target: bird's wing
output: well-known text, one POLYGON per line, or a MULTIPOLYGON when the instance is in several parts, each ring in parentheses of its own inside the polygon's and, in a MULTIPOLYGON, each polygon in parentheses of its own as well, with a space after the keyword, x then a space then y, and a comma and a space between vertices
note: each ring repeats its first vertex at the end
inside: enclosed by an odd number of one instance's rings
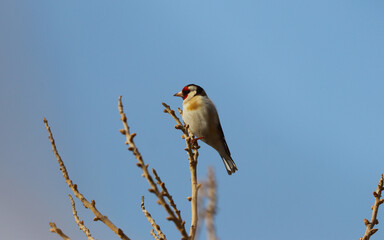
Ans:
POLYGON ((220 137, 221 140, 223 141, 225 150, 228 155, 230 156, 231 154, 227 144, 225 138, 221 125, 219 118, 218 121, 218 130, 220 137))

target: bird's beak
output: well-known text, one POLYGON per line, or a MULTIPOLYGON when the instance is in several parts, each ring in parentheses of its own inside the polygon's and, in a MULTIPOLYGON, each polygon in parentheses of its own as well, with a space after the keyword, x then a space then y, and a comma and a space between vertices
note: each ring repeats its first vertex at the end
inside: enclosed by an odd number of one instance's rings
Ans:
POLYGON ((183 94, 181 90, 180 92, 179 92, 173 95, 179 97, 183 97, 183 94))

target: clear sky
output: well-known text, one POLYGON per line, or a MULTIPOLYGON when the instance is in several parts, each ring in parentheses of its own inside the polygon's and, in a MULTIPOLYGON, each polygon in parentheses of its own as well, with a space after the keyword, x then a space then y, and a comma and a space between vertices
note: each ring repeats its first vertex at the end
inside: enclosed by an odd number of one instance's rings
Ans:
MULTIPOLYGON (((156 169, 166 183, 189 226, 189 170, 183 142, 170 117, 163 113, 161 102, 165 102, 175 109, 181 106, 181 99, 171 96, 187 84, 194 83, 202 86, 217 106, 226 138, 239 171, 232 176, 228 176, 219 155, 207 145, 201 144, 198 173, 200 179, 206 175, 208 166, 215 168, 218 184, 218 200, 217 229, 220 240, 245 239, 277 240, 358 239, 366 230, 362 219, 371 217, 372 193, 384 168, 384 2, 379 0, 365 1, 306 1, 302 0, 202 1, 150 1, 104 1, 0 0, 0 239, 59 239, 49 229, 48 222, 53 221, 73 239, 85 239, 74 223, 68 197, 69 190, 63 179, 49 143, 42 119, 46 117, 49 121, 59 150, 72 179, 89 200, 95 199, 98 208, 133 239, 150 239, 150 226, 140 209, 141 196, 145 194, 147 208, 161 225, 169 239, 178 239, 179 235, 165 218, 165 213, 146 190, 148 186, 118 130, 122 127, 117 108, 118 95, 122 95, 129 123, 133 132, 137 132, 136 142, 146 162, 156 169)), ((77 201, 79 214, 97 239, 116 239, 115 235, 99 222, 92 222, 93 216, 77 201)), ((384 208, 379 213, 379 232, 371 239, 382 239, 384 235, 384 208)))

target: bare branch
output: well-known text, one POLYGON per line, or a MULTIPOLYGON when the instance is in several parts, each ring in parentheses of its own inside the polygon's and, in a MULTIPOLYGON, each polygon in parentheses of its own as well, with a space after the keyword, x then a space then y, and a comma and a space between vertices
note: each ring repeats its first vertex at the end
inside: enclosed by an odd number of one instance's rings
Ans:
MULTIPOLYGON (((159 225, 157 225, 155 221, 152 217, 150 213, 145 209, 144 200, 144 196, 142 196, 142 198, 141 207, 144 214, 148 220, 151 224, 154 230, 156 230, 155 239, 164 240, 166 240, 166 237, 162 231, 159 225)), ((154 235, 151 232, 152 236, 154 235)))
POLYGON ((94 221, 100 220, 106 225, 122 239, 125 240, 130 240, 123 232, 120 228, 116 227, 108 218, 100 213, 95 206, 95 202, 93 199, 91 203, 77 190, 77 185, 73 183, 69 176, 63 161, 62 160, 59 154, 55 144, 55 140, 54 139, 47 120, 44 117, 44 120, 45 126, 49 134, 49 138, 51 143, 53 152, 55 155, 57 159, 60 166, 60 169, 67 184, 77 198, 83 203, 84 207, 89 209, 93 212, 95 216, 94 221))
POLYGON ((383 174, 382 174, 376 190, 373 194, 375 199, 375 203, 374 204, 371 208, 372 210, 372 214, 371 221, 369 221, 366 219, 364 219, 364 222, 366 226, 366 230, 364 236, 359 240, 369 240, 372 235, 378 231, 378 229, 374 229, 373 227, 377 224, 379 223, 377 219, 378 210, 380 205, 384 202, 384 199, 381 199, 382 191, 384 190, 383 185, 383 174))
POLYGON ((79 226, 80 230, 82 230, 86 235, 88 240, 94 240, 94 238, 92 237, 90 232, 88 228, 85 227, 84 222, 85 221, 80 221, 79 216, 78 218, 77 212, 75 207, 75 203, 71 195, 69 193, 68 197, 69 196, 71 203, 73 215, 75 219, 76 224, 79 226))
POLYGON ((119 131, 127 138, 125 144, 129 145, 128 150, 132 151, 137 160, 138 161, 136 165, 141 168, 143 172, 142 176, 147 179, 148 182, 151 187, 148 191, 156 195, 158 199, 158 203, 164 208, 169 215, 167 218, 168 220, 173 221, 176 227, 181 234, 183 240, 188 239, 188 235, 185 229, 185 222, 177 215, 166 201, 162 193, 159 189, 156 183, 151 175, 148 170, 148 164, 145 164, 141 154, 140 153, 133 140, 137 133, 130 133, 129 127, 127 123, 127 118, 124 112, 122 103, 120 95, 118 106, 121 117, 122 122, 125 128, 119 131))
MULTIPOLYGON (((194 145, 192 140, 195 139, 193 135, 189 130, 188 126, 182 123, 168 104, 162 103, 165 108, 164 112, 170 114, 176 122, 177 124, 174 128, 181 130, 183 134, 182 138, 184 138, 186 142, 186 146, 185 150, 187 151, 188 155, 189 162, 191 175, 192 196, 187 199, 191 201, 191 223, 189 237, 191 240, 195 239, 198 220, 198 188, 199 186, 197 180, 197 173, 198 151, 199 147, 194 145)), ((179 108, 179 113, 182 114, 182 112, 179 108)))
POLYGON ((178 209, 174 201, 172 196, 169 193, 166 187, 164 182, 162 182, 155 169, 152 169, 152 171, 154 175, 158 185, 162 188, 162 195, 166 197, 167 198, 169 203, 173 209, 173 210, 176 214, 178 219, 182 221, 183 221, 182 219, 180 210, 178 209))
POLYGON ((55 233, 59 235, 62 239, 66 240, 70 240, 70 238, 63 233, 61 229, 57 228, 56 224, 54 222, 50 222, 49 224, 51 228, 50 227, 50 231, 55 233))

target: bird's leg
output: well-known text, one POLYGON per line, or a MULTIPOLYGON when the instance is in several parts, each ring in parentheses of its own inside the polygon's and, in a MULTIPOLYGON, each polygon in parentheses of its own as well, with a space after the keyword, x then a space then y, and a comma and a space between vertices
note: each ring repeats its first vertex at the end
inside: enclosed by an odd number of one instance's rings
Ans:
POLYGON ((204 138, 205 137, 197 137, 199 138, 195 138, 191 141, 197 142, 197 140, 200 140, 204 138))

